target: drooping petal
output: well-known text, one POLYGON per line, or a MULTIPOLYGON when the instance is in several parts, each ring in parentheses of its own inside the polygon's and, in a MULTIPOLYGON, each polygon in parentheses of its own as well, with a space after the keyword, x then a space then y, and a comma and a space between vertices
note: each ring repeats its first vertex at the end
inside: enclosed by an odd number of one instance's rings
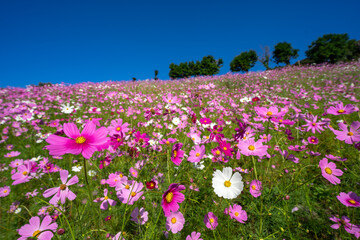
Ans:
POLYGON ((69 137, 75 139, 79 136, 80 136, 80 132, 76 125, 77 124, 71 123, 64 123, 63 126, 64 133, 69 137))

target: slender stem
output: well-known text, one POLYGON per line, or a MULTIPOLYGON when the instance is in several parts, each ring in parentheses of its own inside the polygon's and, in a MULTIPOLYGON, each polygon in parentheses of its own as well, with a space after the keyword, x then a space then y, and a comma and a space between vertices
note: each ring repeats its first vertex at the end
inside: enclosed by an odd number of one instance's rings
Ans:
POLYGON ((253 167, 254 166, 255 177, 258 181, 256 166, 256 164, 254 156, 252 154, 253 167))

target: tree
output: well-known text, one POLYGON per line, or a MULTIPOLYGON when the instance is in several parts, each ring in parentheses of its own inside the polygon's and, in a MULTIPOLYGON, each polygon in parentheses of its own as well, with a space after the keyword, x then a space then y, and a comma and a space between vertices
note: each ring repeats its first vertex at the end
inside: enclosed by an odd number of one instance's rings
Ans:
POLYGON ((157 76, 158 74, 158 70, 155 70, 155 76, 154 80, 158 80, 157 76))
POLYGON ((231 61, 230 66, 230 70, 233 72, 247 72, 253 67, 254 67, 257 60, 257 55, 255 51, 253 50, 251 50, 247 52, 242 52, 241 54, 237 56, 231 61))
POLYGON ((298 54, 299 49, 294 49, 291 45, 291 44, 286 42, 282 42, 275 45, 273 53, 273 58, 276 64, 283 63, 284 63, 289 66, 291 58, 292 59, 296 59, 299 55, 298 54))
POLYGON ((133 83, 134 82, 137 80, 134 76, 132 79, 133 83))
POLYGON ((267 71, 268 70, 270 69, 269 65, 271 56, 270 49, 270 47, 266 46, 263 49, 263 53, 258 57, 258 61, 263 64, 267 71))
POLYGON ((357 41, 353 40, 349 40, 348 34, 326 34, 320 37, 310 45, 308 50, 305 53, 310 60, 315 63, 324 63, 326 62, 331 63, 335 63, 341 61, 345 61, 355 59, 359 57, 360 53, 359 45, 357 45, 357 41))
POLYGON ((200 75, 213 75, 219 73, 220 69, 221 68, 223 64, 223 60, 222 59, 216 60, 215 59, 213 56, 209 55, 208 56, 204 56, 200 63, 200 68, 201 70, 200 75))

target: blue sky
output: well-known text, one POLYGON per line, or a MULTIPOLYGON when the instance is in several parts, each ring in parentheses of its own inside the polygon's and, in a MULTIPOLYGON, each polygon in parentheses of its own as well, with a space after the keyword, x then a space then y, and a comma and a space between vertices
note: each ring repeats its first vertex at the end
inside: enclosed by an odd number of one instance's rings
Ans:
MULTIPOLYGON (((145 79, 154 77, 154 69, 159 70, 159 79, 168 79, 170 62, 177 64, 184 61, 201 60, 203 56, 210 55, 225 60, 220 75, 230 71, 229 64, 234 57, 242 52, 252 49, 258 52, 265 46, 273 47, 279 42, 287 41, 295 48, 300 49, 300 59, 304 58, 308 46, 320 36, 330 33, 348 33, 351 39, 360 39, 360 13, 360 0, 326 1, 241 1, 213 0, 199 1, 194 0, 170 1, 113 1, 73 0, 21 1, 2 0, 0 7, 0 87, 13 86, 24 87, 29 84, 44 82, 60 83, 99 82, 110 80, 129 80, 133 77, 145 79)), ((264 70, 260 63, 251 70, 257 71, 264 70)))

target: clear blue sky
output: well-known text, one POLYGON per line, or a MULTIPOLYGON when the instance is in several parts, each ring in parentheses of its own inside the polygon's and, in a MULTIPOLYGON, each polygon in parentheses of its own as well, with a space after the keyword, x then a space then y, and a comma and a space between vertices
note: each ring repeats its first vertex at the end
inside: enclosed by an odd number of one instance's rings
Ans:
MULTIPOLYGON (((251 49, 259 52, 262 46, 269 46, 273 48, 276 43, 284 41, 290 42, 293 47, 300 49, 300 59, 304 58, 304 53, 312 41, 325 34, 332 33, 348 33, 351 39, 360 39, 360 0, 324 1, 310 0, 296 1, 243 1, 211 0, 201 1, 191 0, 172 1, 137 1, 49 0, 1 0, 0 8, 0 87, 13 86, 25 87, 25 85, 46 82, 58 83, 99 82, 110 80, 129 80, 133 77, 145 79, 154 77, 154 69, 159 70, 159 79, 168 79, 169 64, 201 59, 205 54, 224 59, 224 65, 221 70, 221 74, 229 72, 229 65, 234 56, 251 49)), ((263 69, 259 63, 253 70, 257 71, 263 69)))

